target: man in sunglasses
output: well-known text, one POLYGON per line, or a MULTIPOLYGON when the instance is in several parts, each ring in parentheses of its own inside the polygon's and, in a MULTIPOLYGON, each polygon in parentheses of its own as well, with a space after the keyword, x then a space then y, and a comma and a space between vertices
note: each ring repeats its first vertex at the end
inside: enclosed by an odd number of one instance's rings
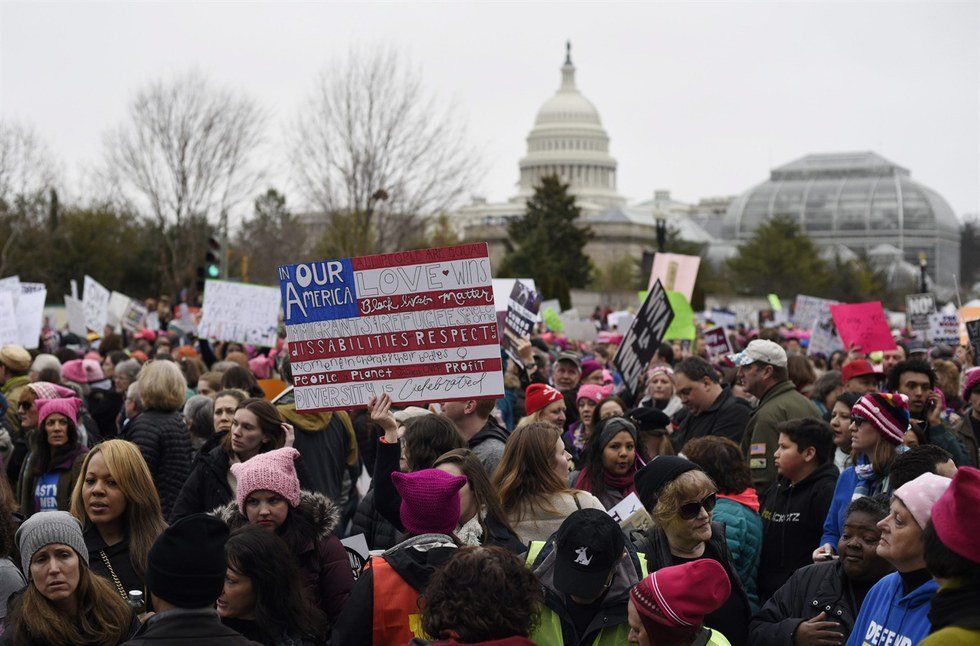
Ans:
POLYGON ((786 352, 775 342, 764 340, 754 340, 740 353, 731 357, 737 369, 738 383, 759 400, 759 404, 750 417, 740 445, 748 459, 754 485, 760 498, 764 498, 777 476, 777 470, 772 457, 777 449, 779 434, 778 425, 786 420, 807 418, 822 419, 821 413, 812 401, 797 391, 788 376, 786 352))

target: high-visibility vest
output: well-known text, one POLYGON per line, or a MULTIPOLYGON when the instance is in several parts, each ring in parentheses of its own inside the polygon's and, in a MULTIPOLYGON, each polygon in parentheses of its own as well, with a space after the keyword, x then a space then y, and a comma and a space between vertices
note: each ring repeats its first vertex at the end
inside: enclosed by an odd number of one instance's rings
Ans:
MULTIPOLYGON (((563 642, 563 636, 561 618, 544 603, 540 608, 540 621, 531 636, 532 641, 541 646, 561 646, 563 642)), ((592 642, 593 646, 619 646, 627 643, 629 625, 625 622, 619 625, 601 629, 592 642)), ((546 543, 540 541, 535 541, 530 544, 526 560, 527 566, 531 568, 546 543)), ((644 554, 637 554, 641 569, 642 578, 647 575, 647 563, 644 554)))
POLYGON ((373 598, 372 643, 375 646, 405 645, 416 637, 428 639, 421 626, 421 613, 418 606, 419 592, 406 582, 383 557, 373 556, 365 566, 373 571, 373 598))

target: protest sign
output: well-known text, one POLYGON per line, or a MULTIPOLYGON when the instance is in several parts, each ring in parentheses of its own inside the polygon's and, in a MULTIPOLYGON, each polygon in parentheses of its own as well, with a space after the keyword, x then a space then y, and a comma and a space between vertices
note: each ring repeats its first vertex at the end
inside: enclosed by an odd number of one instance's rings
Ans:
POLYGON ((617 330, 622 333, 626 331, 632 323, 635 317, 631 312, 623 310, 625 311, 615 311, 608 314, 607 319, 608 327, 612 330, 617 330))
POLYGON ((769 303, 771 307, 774 312, 778 312, 782 311, 782 305, 778 295, 770 292, 767 296, 769 303))
POLYGON ((0 279, 0 292, 5 292, 11 295, 12 308, 16 308, 22 291, 19 276, 11 276, 0 279))
POLYGON ((541 313, 541 317, 549 330, 556 332, 562 332, 564 329, 564 325, 557 311, 549 307, 542 310, 541 313))
POLYGON ((664 336, 664 340, 672 340, 677 339, 682 340, 693 341, 696 336, 696 332, 694 312, 687 299, 682 293, 674 291, 667 291, 668 297, 671 307, 674 313, 674 317, 664 336))
MULTIPOLYGON (((0 291, 0 345, 11 344, 20 344, 20 339, 17 318, 11 291, 0 291)), ((19 291, 19 283, 17 286, 19 291)))
POLYGON ((854 347, 865 353, 881 350, 885 351, 894 350, 896 346, 880 301, 832 305, 830 309, 838 334, 847 348, 854 347))
POLYGON ((127 295, 112 290, 108 305, 108 313, 107 320, 109 325, 119 328, 121 320, 127 309, 131 300, 127 295))
POLYGON ((941 344, 954 346, 958 344, 960 339, 960 333, 959 329, 960 325, 959 319, 956 314, 946 314, 937 312, 929 315, 929 328, 927 332, 927 337, 929 342, 934 345, 939 345, 941 344))
POLYGON ((120 324, 122 328, 130 332, 137 332, 143 329, 146 325, 148 310, 142 302, 135 300, 131 300, 120 319, 120 324))
POLYGON ((523 368, 523 364, 518 357, 515 339, 529 339, 537 318, 538 309, 540 305, 540 296, 530 285, 520 280, 515 280, 506 304, 506 316, 504 324, 506 334, 503 339, 504 348, 510 358, 523 368))
MULTIPOLYGON (((969 343, 967 332, 962 322, 980 319, 980 307, 974 306, 962 306, 957 311, 960 323, 959 332, 959 337, 958 342, 963 345, 965 345, 969 343)), ((956 345, 955 343, 951 345, 956 345)))
POLYGON ((561 321, 564 329, 563 332, 564 336, 570 340, 585 342, 587 343, 596 340, 598 335, 598 331, 593 321, 589 319, 582 319, 577 310, 573 308, 559 315, 561 321))
POLYGON ((28 350, 35 349, 39 347, 43 321, 43 312, 47 294, 46 287, 41 283, 21 283, 21 293, 20 298, 15 308, 19 337, 19 344, 28 350))
POLYGON ((624 531, 644 531, 653 524, 652 519, 642 504, 636 492, 632 492, 613 507, 607 511, 608 515, 619 524, 624 531))
POLYGON ((496 312, 506 312, 509 304, 509 298, 514 288, 515 283, 521 282, 532 291, 537 293, 536 287, 534 279, 528 278, 515 279, 511 278, 498 279, 494 278, 492 282, 495 306, 496 312))
POLYGON ((88 332, 86 324, 85 313, 84 307, 82 301, 69 295, 65 295, 64 299, 67 317, 68 331, 84 339, 88 332))
POLYGON ((548 299, 550 300, 545 300, 540 303, 539 311, 543 311, 549 308, 560 314, 562 311, 559 299, 548 299))
POLYGON ((726 328, 733 328, 737 327, 737 315, 733 312, 723 309, 713 308, 706 314, 706 318, 717 325, 726 328))
POLYGON ((838 302, 833 300, 814 297, 806 295, 797 295, 794 304, 792 320, 795 326, 802 329, 812 330, 817 323, 830 317, 830 306, 838 304, 838 302))
MULTIPOLYGON (((277 341, 278 319, 280 307, 280 290, 274 287, 256 285, 218 280, 206 280, 200 325, 197 332, 200 337, 267 347, 275 346, 277 341)), ((188 309, 178 319, 181 330, 190 331, 194 325, 188 309)))
POLYGON ((726 357, 733 352, 727 333, 724 327, 718 326, 704 331, 703 336, 708 355, 713 359, 722 358, 726 357))
POLYGON ((701 259, 699 256, 695 256, 658 252, 654 257, 648 289, 652 289, 652 284, 659 279, 666 291, 677 291, 684 295, 687 301, 690 302, 695 284, 701 259))
POLYGON ((829 358, 833 352, 844 350, 844 345, 836 330, 833 320, 828 314, 827 318, 820 320, 813 324, 812 331, 808 342, 807 353, 810 356, 819 354, 829 358))
POLYGON ((614 363, 622 376, 624 383, 633 393, 637 392, 641 375, 653 357, 674 317, 673 311, 666 291, 658 279, 650 289, 646 299, 624 337, 614 357, 614 363))
POLYGON ((978 358, 980 358, 980 320, 973 320, 971 321, 965 321, 964 323, 968 336, 969 342, 973 351, 973 365, 977 365, 978 358))
POLYGON ((109 290, 89 276, 85 274, 83 285, 83 297, 82 302, 84 310, 85 322, 86 327, 100 335, 103 334, 108 321, 108 308, 111 295, 109 290))
POLYGON ((907 326, 910 330, 921 331, 929 330, 929 315, 936 312, 936 304, 934 295, 931 293, 922 293, 920 294, 909 294, 905 296, 906 306, 906 322, 907 326))
POLYGON ((497 397, 503 395, 503 379, 487 243, 476 243, 451 247, 280 266, 278 270, 298 411, 347 409, 365 406, 372 397, 388 394, 397 405, 497 397))

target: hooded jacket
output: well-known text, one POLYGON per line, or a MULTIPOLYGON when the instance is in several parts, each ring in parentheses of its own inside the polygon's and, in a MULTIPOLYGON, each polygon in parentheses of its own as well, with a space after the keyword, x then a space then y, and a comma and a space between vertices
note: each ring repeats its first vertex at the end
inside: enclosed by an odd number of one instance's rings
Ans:
POLYGON ((862 605, 846 646, 915 646, 929 634, 931 625, 928 616, 931 601, 938 589, 938 585, 932 578, 905 596, 900 574, 896 572, 883 577, 868 593, 862 605))
MULTIPOLYGON (((403 582, 420 594, 438 567, 444 564, 457 551, 456 543, 448 536, 440 534, 425 534, 407 539, 376 558, 382 558, 403 582)), ((375 581, 373 567, 364 570, 357 580, 347 604, 334 625, 331 643, 336 644, 368 645, 373 643, 373 625, 374 617, 375 581)), ((415 637, 425 637, 421 633, 415 637)))
POLYGON ((491 416, 481 430, 469 440, 468 446, 479 459, 486 469, 488 476, 492 478, 503 455, 505 444, 509 435, 507 431, 498 425, 495 419, 491 416))
POLYGON ((793 636, 799 624, 825 612, 828 620, 838 622, 845 640, 852 631, 859 606, 839 559, 832 562, 811 564, 796 571, 782 587, 778 589, 759 611, 754 615, 749 627, 749 643, 760 646, 781 646, 793 643, 793 636))
POLYGON ((732 556, 733 564, 746 590, 753 611, 757 610, 760 602, 757 589, 760 552, 763 542, 762 522, 759 515, 759 503, 755 490, 750 488, 738 494, 719 494, 716 506, 712 514, 713 521, 724 525, 726 542, 732 556))
POLYGON ((195 458, 189 476, 185 482, 174 504, 169 520, 173 522, 193 513, 204 513, 234 501, 234 493, 228 483, 227 475, 230 468, 230 458, 220 443, 208 451, 199 453, 195 458))
POLYGON ((296 412, 293 389, 289 388, 272 401, 283 418, 295 428, 294 446, 303 456, 309 472, 308 488, 323 494, 343 509, 343 518, 349 518, 357 504, 357 495, 355 485, 361 466, 356 435, 349 416, 344 411, 296 412))
POLYGON ((562 643, 567 646, 588 645, 623 644, 629 629, 627 615, 629 592, 646 574, 645 564, 631 544, 627 543, 626 553, 616 566, 611 583, 599 608, 583 634, 577 634, 575 625, 568 613, 564 599, 565 595, 556 589, 554 583, 556 554, 555 549, 555 537, 551 536, 536 555, 532 549, 527 558, 533 559, 529 565, 542 586, 544 593, 544 605, 540 622, 531 637, 534 642, 540 644, 562 643), (555 640, 560 631, 560 642, 555 640))
POLYGON ((749 460, 753 484, 761 496, 765 496, 777 477, 777 471, 772 459, 778 444, 778 424, 786 420, 806 418, 822 419, 820 412, 812 401, 797 391, 792 381, 787 380, 772 387, 762 397, 757 408, 752 412, 741 441, 741 448, 749 460))
MULTIPOLYGON (((340 521, 340 510, 331 500, 321 494, 303 490, 300 495, 300 506, 313 517, 314 532, 300 554, 296 555, 301 577, 305 587, 312 594, 311 598, 331 621, 337 617, 347 601, 354 584, 353 574, 346 550, 335 533, 340 521)), ((240 511, 234 501, 214 510, 212 514, 226 523, 232 531, 249 523, 240 511)))
POLYGON ((750 404, 744 400, 733 395, 730 386, 722 386, 722 392, 706 410, 697 414, 686 412, 677 414, 680 418, 678 427, 671 437, 672 444, 677 452, 681 452, 688 441, 707 436, 717 436, 726 437, 740 444, 752 411, 750 404))
POLYGON ((767 599, 790 578, 797 569, 812 563, 812 551, 819 546, 825 518, 834 494, 838 473, 833 463, 827 462, 794 486, 786 477, 779 476, 766 498, 760 514, 762 520, 763 544, 760 556, 758 590, 761 601, 767 599))

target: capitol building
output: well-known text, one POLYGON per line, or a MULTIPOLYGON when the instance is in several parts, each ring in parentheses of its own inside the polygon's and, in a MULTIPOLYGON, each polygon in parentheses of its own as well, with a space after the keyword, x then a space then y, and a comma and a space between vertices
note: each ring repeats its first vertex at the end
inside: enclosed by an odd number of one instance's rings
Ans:
POLYGON ((777 215, 795 218, 828 259, 864 257, 893 282, 918 277, 918 257, 925 256, 933 282, 949 286, 959 267, 960 245, 959 220, 945 200, 935 191, 913 180, 908 170, 872 152, 810 154, 771 170, 769 179, 737 196, 705 198, 693 205, 673 200, 667 190, 655 190, 652 199, 632 204, 617 192, 617 160, 610 152, 610 138, 593 103, 579 91, 568 44, 558 91, 539 108, 527 140, 527 153, 520 159, 516 194, 506 202, 492 203, 479 199, 459 209, 453 219, 467 241, 488 241, 493 265, 498 265, 504 254, 508 220, 524 215, 525 203, 543 176, 556 175, 568 186, 594 236, 585 249, 599 272, 627 257, 638 260, 657 247, 657 220, 661 220, 683 240, 703 245, 705 258, 716 263, 732 256, 760 223, 777 215))

